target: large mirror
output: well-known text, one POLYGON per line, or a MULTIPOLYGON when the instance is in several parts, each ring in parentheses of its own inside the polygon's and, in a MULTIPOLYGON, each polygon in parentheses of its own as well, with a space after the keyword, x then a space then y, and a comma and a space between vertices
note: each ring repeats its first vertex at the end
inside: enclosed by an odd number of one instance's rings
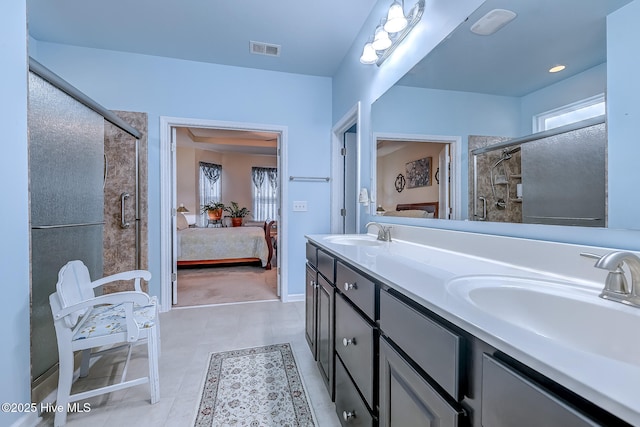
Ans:
POLYGON ((632 0, 488 0, 372 106, 373 149, 372 170, 377 214, 386 215, 505 222, 523 222, 602 227, 607 225, 606 152, 607 135, 604 121, 607 63, 606 17, 632 0), (535 186, 537 192, 553 186, 553 182, 585 182, 575 171, 589 171, 595 183, 584 195, 599 214, 557 213, 550 206, 575 206, 576 192, 570 188, 551 203, 530 202, 525 209, 527 197, 533 201, 534 175, 547 177, 545 182, 535 186), (593 135, 591 126, 595 126, 596 134, 588 164, 581 142, 584 134, 593 135), (551 138, 537 144, 546 147, 548 157, 530 154, 538 135, 551 138), (564 144, 561 152, 554 152, 553 142, 565 135, 579 144, 564 144), (542 204, 549 209, 529 215, 522 213, 542 204), (538 219, 545 216, 562 219, 548 222, 538 219), (549 70, 560 64, 566 68, 555 73, 549 70), (520 138, 523 144, 508 144, 513 138, 520 138), (555 179, 551 173, 560 169, 565 171, 555 179), (574 172, 564 170, 570 162, 574 172), (583 127, 574 124, 586 118, 583 127), (587 221, 570 221, 574 216, 587 221), (510 10, 514 15, 495 10, 510 10), (501 18, 514 18, 504 23, 501 18), (593 215, 598 221, 589 222, 593 215))

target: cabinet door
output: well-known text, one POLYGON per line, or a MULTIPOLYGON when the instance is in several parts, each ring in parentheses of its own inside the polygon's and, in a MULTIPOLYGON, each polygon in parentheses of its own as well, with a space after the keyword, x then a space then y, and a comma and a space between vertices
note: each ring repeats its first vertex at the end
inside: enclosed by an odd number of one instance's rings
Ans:
POLYGON ((317 299, 317 272, 307 264, 306 269, 305 301, 305 337, 308 343, 314 359, 317 360, 316 338, 316 325, 317 307, 316 303, 317 299))
POLYGON ((464 415, 463 411, 452 406, 415 370, 391 347, 385 339, 380 338, 380 354, 379 427, 411 426, 437 427, 459 426, 464 415))
POLYGON ((318 275, 317 300, 317 358, 319 369, 327 387, 332 401, 334 398, 334 362, 335 358, 334 351, 334 297, 335 293, 334 288, 329 282, 322 277, 318 275))

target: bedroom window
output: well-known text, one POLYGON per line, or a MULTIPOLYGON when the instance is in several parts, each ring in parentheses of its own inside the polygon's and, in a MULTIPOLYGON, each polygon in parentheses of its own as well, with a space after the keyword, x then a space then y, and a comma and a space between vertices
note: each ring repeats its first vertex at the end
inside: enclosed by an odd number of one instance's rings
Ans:
POLYGON ((277 187, 278 175, 277 168, 257 167, 252 167, 253 195, 253 219, 257 221, 275 220, 277 216, 277 187))
MULTIPOLYGON (((222 165, 204 162, 199 162, 199 176, 200 204, 201 206, 211 202, 221 202, 221 179, 222 165)), ((208 218, 206 213, 201 213, 199 217, 199 226, 206 226, 208 223, 208 218)))

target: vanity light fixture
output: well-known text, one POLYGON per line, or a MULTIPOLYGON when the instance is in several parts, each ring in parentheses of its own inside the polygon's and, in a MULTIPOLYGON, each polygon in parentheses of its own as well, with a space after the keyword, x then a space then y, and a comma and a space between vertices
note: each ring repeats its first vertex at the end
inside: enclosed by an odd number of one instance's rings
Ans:
POLYGON ((551 73, 556 73, 564 70, 567 67, 564 65, 559 64, 554 66, 548 70, 551 73))
POLYGON ((404 0, 400 1, 395 0, 392 4, 388 11, 386 19, 375 29, 374 37, 365 44, 359 61, 364 64, 374 64, 381 65, 416 25, 420 20, 424 12, 425 0, 418 0, 406 16, 404 10, 404 0))
MULTIPOLYGON (((374 40, 371 46, 377 51, 382 51, 387 49, 393 44, 389 36, 389 33, 385 30, 382 24, 377 27, 375 31, 374 40)), ((376 58, 377 60, 377 55, 376 58)))
POLYGON ((389 33, 396 33, 401 31, 407 27, 408 21, 404 14, 404 0, 401 3, 395 0, 389 9, 387 16, 386 22, 383 29, 389 33))
POLYGON ((376 63, 378 59, 378 56, 372 42, 368 42, 364 47, 362 55, 359 61, 363 64, 367 64, 367 65, 376 63))

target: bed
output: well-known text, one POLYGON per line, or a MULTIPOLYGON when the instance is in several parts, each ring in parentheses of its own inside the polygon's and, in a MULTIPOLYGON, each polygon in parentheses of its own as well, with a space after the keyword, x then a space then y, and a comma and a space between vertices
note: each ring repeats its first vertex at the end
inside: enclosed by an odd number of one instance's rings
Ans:
POLYGON ((259 262, 267 270, 271 270, 271 260, 273 253, 271 233, 273 222, 265 222, 262 227, 252 226, 205 228, 181 228, 179 223, 177 234, 178 244, 178 257, 177 266, 259 262))
POLYGON ((421 203, 398 204, 395 211, 386 211, 383 216, 409 217, 420 218, 438 218, 438 210, 439 202, 423 202, 421 203))

